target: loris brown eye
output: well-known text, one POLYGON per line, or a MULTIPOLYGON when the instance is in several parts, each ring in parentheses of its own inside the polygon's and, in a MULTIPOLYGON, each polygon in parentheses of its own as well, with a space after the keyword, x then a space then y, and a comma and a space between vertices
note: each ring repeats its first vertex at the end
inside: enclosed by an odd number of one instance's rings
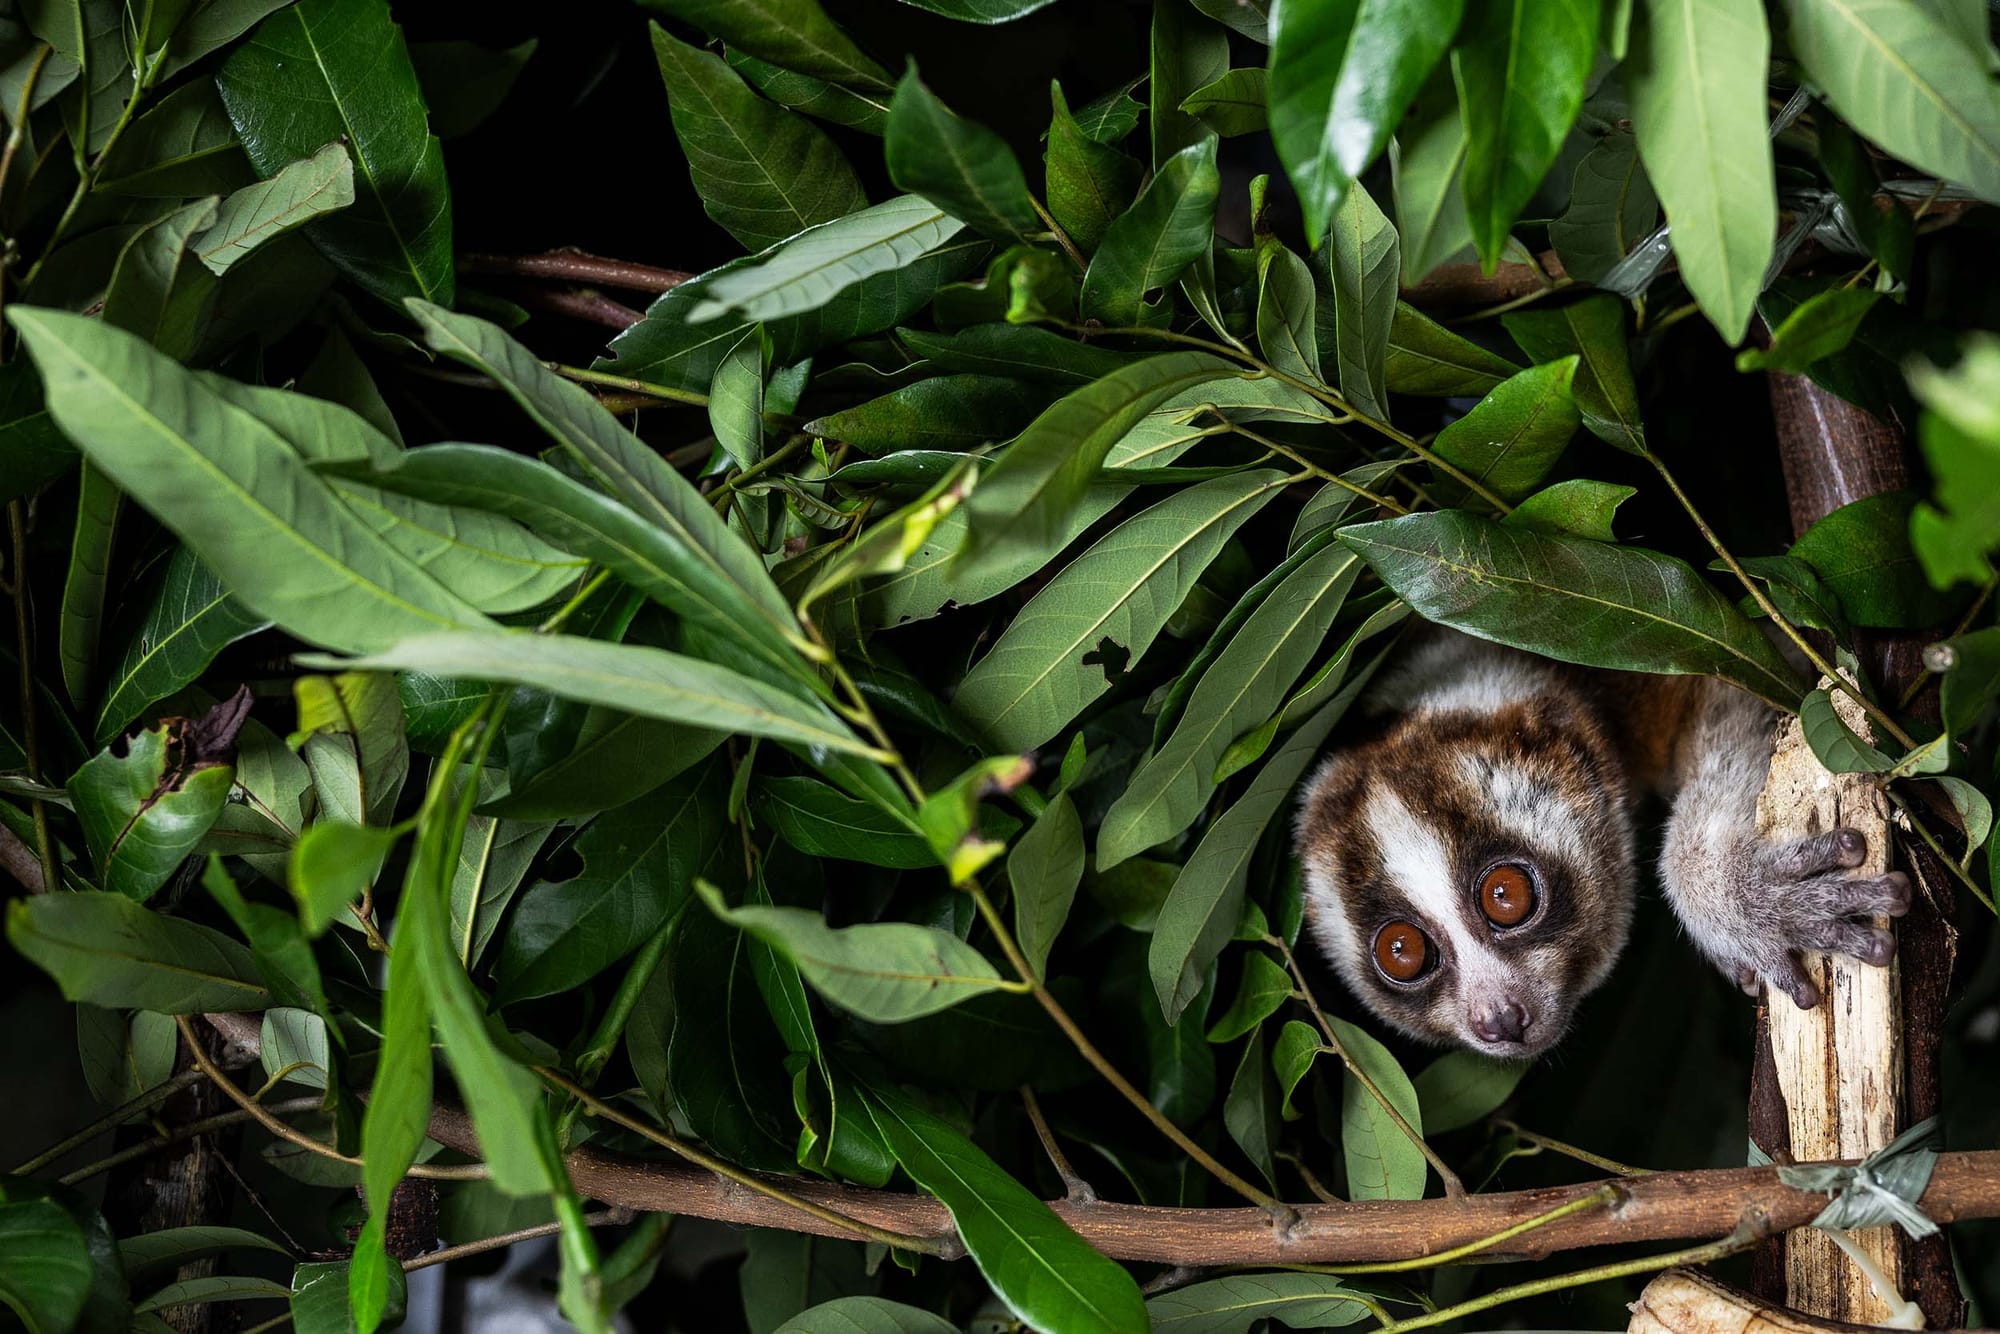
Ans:
POLYGON ((1482 878, 1479 890, 1479 903, 1482 912, 1493 925, 1504 928, 1518 926, 1532 914, 1536 905, 1536 896, 1533 880, 1526 870, 1518 865, 1502 864, 1489 869, 1482 878))
POLYGON ((1406 921, 1392 921, 1379 930, 1374 940, 1374 955, 1377 966, 1384 976, 1396 982, 1412 982, 1427 970, 1430 960, 1430 942, 1420 928, 1406 921))

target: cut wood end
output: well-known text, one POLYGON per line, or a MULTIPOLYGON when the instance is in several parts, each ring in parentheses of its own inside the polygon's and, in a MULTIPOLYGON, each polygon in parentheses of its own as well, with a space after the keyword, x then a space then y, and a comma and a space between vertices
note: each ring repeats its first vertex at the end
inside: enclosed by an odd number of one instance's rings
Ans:
POLYGON ((1632 1306, 1628 1334, 1845 1334, 1879 1328, 1812 1316, 1759 1299, 1690 1269, 1668 1270, 1650 1282, 1632 1306))

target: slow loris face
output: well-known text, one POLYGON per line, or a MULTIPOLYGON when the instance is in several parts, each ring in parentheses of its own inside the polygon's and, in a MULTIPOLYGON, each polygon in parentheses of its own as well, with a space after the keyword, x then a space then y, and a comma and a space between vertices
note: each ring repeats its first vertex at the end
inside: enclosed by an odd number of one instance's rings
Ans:
POLYGON ((1577 1002, 1602 982, 1626 941, 1633 905, 1633 854, 1624 775, 1611 744, 1583 701, 1560 689, 1462 710, 1441 698, 1400 718, 1385 735, 1327 760, 1309 783, 1297 822, 1309 920, 1320 945, 1350 988, 1378 1017, 1418 1039, 1466 1047, 1501 1058, 1534 1056, 1551 1047, 1567 1031, 1577 1002))

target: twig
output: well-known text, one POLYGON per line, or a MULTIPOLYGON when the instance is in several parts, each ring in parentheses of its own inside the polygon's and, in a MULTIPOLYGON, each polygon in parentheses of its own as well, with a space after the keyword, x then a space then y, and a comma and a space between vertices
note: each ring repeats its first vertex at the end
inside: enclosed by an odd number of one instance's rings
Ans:
POLYGON ((1369 1094, 1409 1141, 1416 1147, 1440 1178, 1448 1199, 1463 1199, 1466 1193, 1461 1179, 1437 1154, 1346 1050, 1327 1016, 1317 1002, 1292 950, 1282 937, 1267 934, 1266 942, 1279 950, 1293 979, 1299 998, 1313 1016, 1331 1051, 1339 1057, 1347 1071, 1369 1094))
POLYGON ((544 363, 551 370, 565 378, 580 383, 620 390, 657 399, 697 406, 706 406, 709 396, 699 392, 672 388, 629 377, 558 363, 544 363))
POLYGON ((171 1098, 174 1094, 205 1077, 199 1069, 189 1069, 172 1076, 15 1167, 10 1174, 20 1176, 30 1174, 171 1098))
POLYGON ((1031 193, 1029 197, 1032 206, 1055 240, 1081 274, 1087 269, 1087 262, 1072 240, 1040 200, 1031 193))
POLYGON ((1391 498, 1371 491, 1335 473, 1312 464, 1294 451, 1247 428, 1231 422, 1230 430, 1267 449, 1307 468, 1311 474, 1400 516, 1410 513, 1408 508, 1391 498))
POLYGON ((1601 1281, 1685 1265, 1704 1264, 1756 1246, 1766 1233, 1761 1227, 1743 1227, 1724 1239, 1701 1246, 1635 1260, 1620 1262, 1514 1285, 1453 1305, 1381 1326, 1383 1330, 1403 1331, 1439 1325, 1514 1301, 1601 1281))
MULTIPOLYGON (((59 1178, 60 1185, 73 1186, 94 1176, 145 1157, 174 1144, 253 1119, 247 1111, 239 1109, 182 1124, 96 1161, 70 1171, 59 1178)), ((268 1111, 289 1113, 315 1110, 323 1104, 319 1097, 302 1097, 269 1105, 268 1111)), ((187 1072, 202 1078, 199 1069, 187 1072)))
MULTIPOLYGON (((293 1128, 245 1093, 214 1064, 203 1049, 190 1021, 183 1015, 174 1019, 195 1066, 257 1123, 274 1136, 318 1156, 356 1166, 362 1165, 362 1158, 345 1154, 293 1128)), ((453 1180, 484 1179, 486 1171, 482 1163, 461 1167, 412 1164, 406 1174, 413 1177, 453 1180)))
POLYGON ((1634 1167, 1572 1145, 1529 1131, 1511 1120, 1501 1119, 1495 1123, 1525 1142, 1622 1177, 1632 1178, 1653 1175, 1653 1169, 1634 1167))
POLYGON ((1070 1201, 1080 1204, 1093 1203, 1099 1198, 1093 1187, 1076 1173, 1061 1149, 1039 1106, 1038 1101, 1031 1087, 1024 1085, 1020 1090, 1025 1110, 1055 1171, 1064 1184, 1066 1196, 1070 1201))
POLYGON ((37 853, 5 826, 0 826, 0 867, 33 895, 45 892, 43 869, 37 853))
POLYGON ((592 255, 569 247, 539 254, 515 256, 479 253, 460 255, 459 266, 465 272, 589 283, 660 295, 696 277, 694 273, 592 255))
POLYGON ((549 290, 534 288, 513 293, 512 297, 525 306, 623 331, 643 320, 643 313, 599 293, 585 290, 549 290))
MULTIPOLYGON (((562 1227, 561 1222, 548 1222, 447 1247, 400 1263, 405 1273, 504 1248, 525 1241, 556 1234, 562 1227)), ((617 1226, 629 1223, 637 1216, 634 1211, 624 1208, 612 1208, 582 1215, 586 1226, 617 1226)))
MULTIPOLYGON (((1943 637, 1948 640, 1964 635, 2000 588, 2000 577, 1988 580, 1974 600, 1951 630, 1943 637)), ((1898 709, 1907 709, 1936 672, 1930 666, 1927 653, 1923 670, 1915 674, 1910 684, 1899 698, 1898 709)))
POLYGON ((824 1224, 899 1248, 929 1254, 944 1254, 947 1248, 934 1238, 902 1234, 845 1216, 701 1151, 665 1131, 626 1114, 549 1067, 531 1067, 546 1083, 569 1094, 590 1114, 613 1123, 667 1149, 699 1167, 788 1206, 824 1224))
POLYGON ((1623 1191, 1616 1184, 1607 1183, 1592 1194, 1571 1200, 1482 1238, 1435 1253, 1402 1260, 1350 1265, 1303 1265, 1290 1267, 1305 1272, 1343 1275, 1406 1272, 1436 1267, 1466 1258, 1575 1214, 1615 1205, 1623 1191))

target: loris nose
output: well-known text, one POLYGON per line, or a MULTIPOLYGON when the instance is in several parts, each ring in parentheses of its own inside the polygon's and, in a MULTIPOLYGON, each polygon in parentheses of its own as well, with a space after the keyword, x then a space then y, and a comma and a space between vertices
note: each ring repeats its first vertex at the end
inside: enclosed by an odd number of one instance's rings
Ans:
POLYGON ((1532 1020, 1522 1005, 1510 998, 1484 1005, 1473 1011, 1470 1017, 1472 1031, 1483 1041, 1521 1043, 1532 1020))

